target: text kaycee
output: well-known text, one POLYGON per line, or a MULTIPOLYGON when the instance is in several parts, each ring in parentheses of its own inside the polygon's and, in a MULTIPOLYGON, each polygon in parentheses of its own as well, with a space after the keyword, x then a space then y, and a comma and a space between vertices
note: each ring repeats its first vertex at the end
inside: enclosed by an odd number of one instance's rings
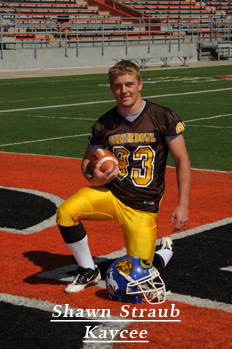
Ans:
MULTIPOLYGON (((128 305, 123 305, 120 312, 119 316, 123 319, 127 319, 131 320, 131 318, 138 320, 143 320, 145 316, 147 320, 152 320, 156 319, 157 321, 161 320, 179 318, 181 312, 175 306, 175 304, 171 304, 171 309, 167 309, 149 308, 151 309, 137 308, 136 306, 128 305)), ((94 326, 85 326, 86 330, 83 339, 86 340, 96 339, 100 340, 109 339, 109 337, 112 342, 118 334, 121 340, 130 338, 131 339, 138 339, 142 340, 146 339, 148 334, 146 330, 136 331, 138 330, 132 330, 128 331, 127 329, 120 330, 116 330, 110 329, 109 330, 103 329, 101 327, 93 325, 94 326)), ((69 306, 69 303, 64 305, 58 305, 54 306, 54 311, 52 314, 53 318, 60 318, 64 319, 71 318, 75 318, 77 322, 79 318, 96 319, 100 322, 104 319, 110 319, 111 317, 110 309, 74 309, 69 306)))

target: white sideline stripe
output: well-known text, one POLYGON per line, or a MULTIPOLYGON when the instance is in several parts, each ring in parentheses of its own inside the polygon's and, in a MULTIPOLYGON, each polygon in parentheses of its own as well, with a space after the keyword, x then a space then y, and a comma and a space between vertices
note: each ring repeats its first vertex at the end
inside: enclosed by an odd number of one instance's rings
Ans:
POLYGON ((0 293, 0 301, 1 301, 15 305, 21 305, 29 308, 33 308, 50 312, 53 312, 54 310, 54 306, 58 304, 54 303, 50 303, 46 301, 37 300, 19 296, 12 295, 10 294, 0 293))
MULTIPOLYGON (((104 101, 99 101, 87 102, 68 104, 56 105, 50 106, 36 107, 24 108, 16 109, 4 110, 0 110, 0 113, 4 113, 18 111, 32 110, 49 109, 54 108, 69 107, 83 105, 97 104, 106 103, 111 103, 116 101, 114 100, 108 100, 104 101)), ((223 89, 217 89, 213 90, 197 91, 185 92, 181 93, 171 94, 158 95, 148 96, 142 97, 145 98, 158 98, 165 97, 178 96, 195 94, 204 93, 220 92, 223 91, 232 90, 232 88, 227 88, 223 89)))
POLYGON ((226 225, 232 223, 232 217, 231 217, 224 219, 211 223, 206 224, 189 230, 182 231, 178 233, 172 234, 171 236, 173 240, 181 239, 185 237, 186 237, 200 233, 204 231, 211 230, 211 229, 226 225))
POLYGON ((220 268, 220 270, 232 272, 232 266, 228 266, 230 267, 226 267, 220 268))
POLYGON ((0 147, 10 146, 14 145, 18 145, 32 143, 48 141, 51 141, 61 139, 71 138, 76 137, 89 136, 89 132, 88 134, 75 135, 69 136, 57 137, 44 139, 28 141, 14 143, 4 144, 0 145, 0 147))
POLYGON ((219 310, 223 310, 227 312, 232 312, 232 304, 227 304, 219 302, 213 301, 207 299, 203 299, 196 297, 188 296, 175 293, 170 293, 170 294, 167 298, 168 300, 173 301, 190 304, 194 306, 201 307, 209 308, 219 310))
MULTIPOLYGON (((192 167, 191 170, 202 171, 212 172, 221 173, 232 173, 231 171, 216 170, 214 169, 204 169, 196 168, 192 167)), ((170 168, 174 168, 176 167, 166 166, 170 168)))
MULTIPOLYGON (((5 151, 0 151, 0 154, 7 154, 22 155, 40 157, 49 157, 54 158, 67 159, 82 160, 82 158, 73 157, 69 157, 54 155, 35 154, 29 153, 21 153, 5 151)), ((225 171, 220 171, 223 172, 225 171)))
MULTIPOLYGON (((47 157, 56 158, 67 159, 82 160, 82 158, 66 157, 51 155, 38 154, 28 153, 21 153, 5 151, 0 151, 0 154, 11 154, 31 156, 47 157)), ((227 171, 211 169, 206 169, 196 168, 192 167, 191 170, 202 171, 210 172, 223 173, 232 173, 231 171, 227 171)), ((172 166, 171 166, 167 166, 167 168, 176 168, 172 166)))

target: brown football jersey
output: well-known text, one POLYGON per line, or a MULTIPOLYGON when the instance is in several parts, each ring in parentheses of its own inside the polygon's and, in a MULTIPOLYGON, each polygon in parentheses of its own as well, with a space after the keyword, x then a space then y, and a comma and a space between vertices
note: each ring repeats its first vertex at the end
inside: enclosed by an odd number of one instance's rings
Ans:
POLYGON ((164 192, 165 183, 164 179, 166 164, 168 153, 168 147, 165 138, 175 136, 184 131, 184 125, 178 116, 169 109, 153 103, 146 100, 146 106, 140 115, 131 123, 118 114, 117 107, 112 109, 101 117, 92 127, 92 133, 89 140, 90 145, 108 147, 117 157, 119 161, 119 173, 116 179, 106 185, 111 190, 114 195, 126 205, 139 210, 151 212, 158 212, 159 208, 159 202, 164 192))

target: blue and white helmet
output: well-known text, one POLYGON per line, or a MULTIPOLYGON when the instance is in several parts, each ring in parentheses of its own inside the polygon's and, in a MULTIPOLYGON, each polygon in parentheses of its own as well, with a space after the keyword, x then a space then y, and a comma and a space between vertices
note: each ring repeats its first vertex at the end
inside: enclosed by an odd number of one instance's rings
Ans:
POLYGON ((144 300, 151 304, 159 304, 165 301, 166 292, 165 285, 159 274, 158 270, 147 261, 137 257, 122 257, 114 262, 109 268, 106 275, 106 288, 110 298, 119 301, 126 303, 131 303, 133 304, 140 303, 144 300))

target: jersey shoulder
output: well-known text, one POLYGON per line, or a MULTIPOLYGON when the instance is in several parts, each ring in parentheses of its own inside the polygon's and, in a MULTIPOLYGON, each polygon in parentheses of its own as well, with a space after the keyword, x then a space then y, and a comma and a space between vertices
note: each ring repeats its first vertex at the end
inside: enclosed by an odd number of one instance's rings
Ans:
POLYGON ((168 108, 157 104, 155 103, 150 102, 150 109, 152 112, 152 117, 155 121, 161 128, 164 134, 164 136, 174 135, 176 134, 177 135, 181 133, 185 130, 185 126, 184 122, 182 122, 181 118, 175 112, 168 108))

